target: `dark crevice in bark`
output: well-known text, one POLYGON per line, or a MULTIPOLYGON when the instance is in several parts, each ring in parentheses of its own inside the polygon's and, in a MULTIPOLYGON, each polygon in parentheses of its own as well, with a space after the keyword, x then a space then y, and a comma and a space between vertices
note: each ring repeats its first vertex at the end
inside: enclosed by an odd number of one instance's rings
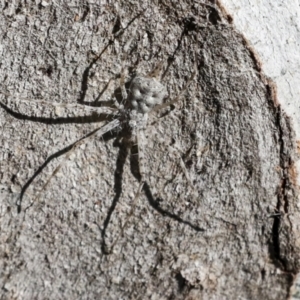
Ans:
MULTIPOLYGON (((277 203, 273 217, 273 221, 270 239, 269 242, 269 255, 275 266, 282 271, 282 276, 284 277, 286 290, 286 298, 290 298, 291 288, 294 284, 295 276, 299 269, 298 264, 291 261, 287 254, 291 251, 296 251, 289 248, 293 245, 291 234, 291 225, 289 229, 282 219, 289 216, 291 196, 290 193, 294 194, 294 189, 292 181, 289 171, 293 164, 293 148, 294 150, 293 140, 294 140, 292 127, 288 118, 281 109, 280 105, 277 100, 276 85, 261 72, 260 71, 261 78, 266 84, 268 102, 270 111, 273 111, 275 127, 277 128, 278 133, 276 142, 279 146, 279 167, 281 174, 281 180, 278 186, 277 193, 277 203)), ((250 56, 255 62, 256 58, 255 54, 250 56)))
POLYGON ((297 250, 292 248, 294 244, 293 240, 292 225, 288 215, 292 209, 290 203, 295 192, 293 180, 290 173, 294 163, 293 156, 294 146, 293 142, 295 139, 293 130, 290 121, 281 108, 277 98, 276 84, 273 81, 266 77, 262 70, 262 64, 256 52, 243 35, 244 44, 248 50, 255 68, 260 74, 261 81, 265 83, 267 92, 266 97, 270 111, 273 111, 275 125, 278 133, 276 142, 279 146, 279 166, 281 173, 281 180, 278 187, 277 194, 277 200, 269 243, 269 254, 275 266, 282 271, 282 276, 285 277, 286 294, 286 298, 290 298, 291 288, 294 283, 295 277, 299 270, 299 265, 298 260, 291 260, 291 251, 295 255, 297 250), (283 220, 290 222, 288 226, 283 220))
MULTIPOLYGON (((287 258, 285 258, 281 248, 282 244, 280 238, 282 234, 281 233, 282 228, 281 227, 282 219, 285 215, 289 213, 289 201, 287 192, 290 187, 290 180, 288 171, 291 166, 292 161, 287 152, 286 145, 285 146, 284 136, 288 134, 285 131, 282 125, 282 118, 286 117, 282 113, 280 107, 276 107, 276 123, 278 130, 278 137, 280 160, 280 168, 282 173, 281 175, 282 177, 280 185, 278 188, 276 212, 277 216, 275 216, 272 228, 272 245, 271 256, 275 262, 283 271, 288 273, 293 272, 288 265, 287 258)), ((293 282, 292 278, 287 279, 292 283, 293 282)))
POLYGON ((293 274, 297 272, 297 267, 295 266, 291 269, 291 264, 287 256, 286 258, 282 246, 288 247, 290 242, 290 236, 288 241, 281 242, 281 239, 284 235, 288 237, 290 232, 286 233, 287 228, 282 228, 282 220, 289 212, 289 197, 288 192, 289 190, 293 192, 293 185, 289 173, 290 168, 293 166, 293 160, 291 156, 293 149, 293 130, 287 117, 281 109, 280 104, 278 103, 276 87, 273 81, 266 77, 261 68, 261 63, 254 49, 249 44, 246 38, 244 36, 243 38, 245 45, 248 49, 256 70, 260 73, 261 80, 265 82, 267 91, 266 96, 268 100, 269 108, 271 111, 273 110, 275 124, 278 131, 278 141, 280 158, 279 159, 279 165, 281 172, 281 181, 278 187, 277 194, 277 201, 272 228, 271 239, 269 247, 270 256, 276 266, 288 275, 287 279, 290 286, 293 284, 293 274), (281 232, 285 230, 285 234, 281 232))

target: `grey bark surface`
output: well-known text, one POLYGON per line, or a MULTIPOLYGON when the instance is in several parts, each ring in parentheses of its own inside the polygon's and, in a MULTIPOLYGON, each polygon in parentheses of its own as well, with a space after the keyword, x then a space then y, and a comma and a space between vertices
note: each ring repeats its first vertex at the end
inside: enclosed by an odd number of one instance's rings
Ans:
POLYGON ((287 118, 277 104, 275 86, 262 74, 256 55, 219 7, 210 1, 132 1, 109 1, 43 1, 36 5, 24 0, 14 4, 2 4, 0 21, 1 43, 1 99, 0 118, 1 158, 0 273, 2 299, 268 299, 287 299, 294 276, 299 270, 299 210, 293 181, 295 177, 293 163, 295 159, 294 135, 287 118), (121 135, 113 132, 92 139, 74 151, 69 159, 64 161, 65 154, 72 144, 90 132, 110 121, 103 116, 89 110, 90 106, 109 105, 120 92, 119 76, 123 65, 127 70, 127 83, 136 74, 146 74, 162 60, 166 66, 163 80, 171 99, 181 91, 197 66, 198 73, 180 101, 172 106, 151 116, 145 133, 144 158, 146 181, 134 209, 132 204, 139 185, 139 160, 135 149, 127 150, 121 135), (70 104, 80 103, 76 108, 52 107, 51 102, 70 104), (63 161, 63 166, 51 179, 46 188, 38 194, 55 169, 63 161), (18 210, 17 202, 21 194, 22 202, 18 210), (31 99, 25 103, 18 100, 31 99))

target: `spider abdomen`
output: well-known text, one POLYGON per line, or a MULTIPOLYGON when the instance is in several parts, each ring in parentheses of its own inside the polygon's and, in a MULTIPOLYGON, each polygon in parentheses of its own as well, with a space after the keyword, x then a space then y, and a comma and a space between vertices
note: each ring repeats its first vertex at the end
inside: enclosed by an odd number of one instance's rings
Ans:
POLYGON ((140 113, 147 113, 153 109, 157 105, 162 104, 164 99, 166 98, 168 94, 166 89, 164 85, 154 78, 148 77, 136 76, 131 82, 129 90, 130 90, 129 99, 132 108, 136 110, 140 113))

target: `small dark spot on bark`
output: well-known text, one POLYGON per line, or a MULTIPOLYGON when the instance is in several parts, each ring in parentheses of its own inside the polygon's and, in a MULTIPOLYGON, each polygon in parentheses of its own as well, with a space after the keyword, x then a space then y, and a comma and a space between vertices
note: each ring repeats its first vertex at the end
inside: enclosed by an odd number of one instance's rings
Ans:
POLYGON ((121 28, 121 23, 120 18, 117 18, 117 19, 112 31, 113 34, 117 33, 121 28))
POLYGON ((196 23, 195 18, 191 16, 191 17, 184 18, 183 21, 185 32, 193 31, 196 30, 197 26, 196 23))
POLYGON ((73 215, 75 219, 76 218, 77 220, 78 216, 78 212, 77 211, 73 211, 73 215))
POLYGON ((51 76, 53 72, 53 68, 51 65, 47 67, 43 67, 39 69, 44 75, 46 75, 51 78, 51 76))
POLYGON ((193 164, 193 162, 191 158, 190 160, 186 161, 185 165, 186 165, 187 168, 190 168, 193 164))
POLYGON ((217 25, 218 23, 219 21, 220 23, 221 19, 218 12, 215 8, 210 8, 209 17, 208 17, 210 22, 214 25, 217 25))
POLYGON ((228 14, 227 16, 227 20, 229 23, 230 24, 234 23, 233 22, 233 17, 232 16, 228 14))
POLYGON ((190 134, 190 138, 193 140, 197 139, 196 138, 196 133, 195 132, 191 132, 190 134))
POLYGON ((19 5, 16 10, 16 14, 17 14, 21 13, 22 9, 22 5, 20 2, 19 5))
POLYGON ((16 175, 13 175, 11 178, 12 183, 15 183, 16 179, 16 175))
POLYGON ((181 274, 182 273, 177 273, 175 277, 175 278, 177 281, 178 285, 178 289, 179 293, 182 293, 185 289, 187 285, 187 283, 185 279, 181 274))
POLYGON ((263 281, 265 279, 266 271, 267 270, 263 269, 261 271, 261 275, 263 281))
MULTIPOLYGON (((84 6, 86 7, 86 8, 83 13, 81 20, 83 22, 84 22, 88 15, 90 11, 90 9, 89 5, 84 6)), ((88 5, 88 2, 87 3, 88 5)))

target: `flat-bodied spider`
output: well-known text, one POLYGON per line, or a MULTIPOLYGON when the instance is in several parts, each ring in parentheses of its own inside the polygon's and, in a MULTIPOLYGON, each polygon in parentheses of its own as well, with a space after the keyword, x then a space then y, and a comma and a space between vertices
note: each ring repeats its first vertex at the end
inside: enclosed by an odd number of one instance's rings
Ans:
MULTIPOLYGON (((178 101, 186 90, 196 74, 196 66, 191 76, 179 94, 171 101, 165 101, 168 97, 167 88, 161 83, 162 63, 160 63, 149 73, 145 76, 137 75, 125 86, 125 79, 124 70, 122 70, 120 79, 121 101, 114 100, 114 107, 90 107, 88 108, 94 110, 99 114, 103 114, 113 119, 102 126, 91 132, 70 146, 63 161, 58 165, 41 189, 28 206, 26 210, 34 204, 39 198, 42 191, 46 188, 50 181, 61 168, 75 150, 81 145, 85 143, 90 139, 96 136, 100 137, 111 131, 117 131, 119 136, 124 142, 129 151, 136 144, 138 150, 139 178, 140 183, 132 204, 130 212, 122 227, 119 236, 124 230, 127 223, 135 208, 136 202, 146 180, 145 175, 145 168, 144 149, 146 146, 146 140, 144 135, 144 131, 147 125, 148 115, 167 107, 178 101)), ((21 202, 28 185, 22 189, 21 195, 18 204, 18 210, 21 211, 21 202)), ((70 105, 55 103, 50 104, 54 106, 59 106, 70 107, 70 105)), ((111 246, 111 250, 118 239, 119 235, 111 246)), ((103 252, 111 252, 105 248, 103 252)), ((28 182, 29 184, 33 181, 34 178, 28 182)), ((20 101, 30 101, 21 99, 20 101)), ((2 104, 3 108, 6 105, 2 104)))

